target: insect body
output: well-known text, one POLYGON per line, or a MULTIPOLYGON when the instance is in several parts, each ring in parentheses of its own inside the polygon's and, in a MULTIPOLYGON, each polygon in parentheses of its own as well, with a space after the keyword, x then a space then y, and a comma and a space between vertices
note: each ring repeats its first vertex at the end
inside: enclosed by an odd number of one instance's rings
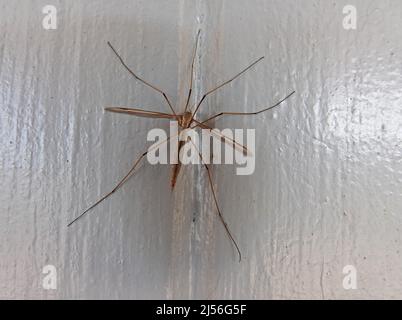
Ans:
MULTIPOLYGON (((152 118, 168 119, 177 121, 181 130, 199 128, 210 130, 212 134, 222 139, 226 143, 233 147, 247 154, 248 151, 246 147, 216 131, 207 124, 212 120, 227 115, 238 116, 255 115, 272 109, 278 106, 284 101, 294 94, 294 91, 274 105, 255 112, 240 113, 236 112, 221 112, 201 121, 196 120, 195 116, 201 105, 209 95, 236 79, 264 58, 259 58, 233 77, 210 90, 205 93, 200 100, 194 107, 194 111, 189 111, 190 101, 192 92, 194 64, 200 32, 198 32, 191 66, 190 84, 185 107, 183 113, 176 113, 174 108, 166 93, 160 89, 144 80, 131 70, 111 44, 108 41, 108 44, 127 71, 137 80, 162 95, 172 113, 165 113, 135 108, 119 107, 111 107, 105 108, 106 111, 131 115, 139 117, 152 118)), ((150 148, 142 153, 134 163, 132 167, 129 171, 110 192, 105 195, 68 224, 70 226, 92 209, 119 189, 132 175, 135 171, 138 165, 150 151, 150 148)), ((241 259, 241 253, 239 248, 231 233, 227 224, 224 219, 219 206, 213 184, 209 166, 202 157, 201 153, 197 150, 202 164, 207 173, 209 183, 218 215, 223 225, 228 236, 237 250, 239 257, 239 262, 241 259)), ((173 168, 173 172, 171 180, 171 188, 174 189, 181 166, 180 160, 173 168)), ((182 148, 185 142, 180 140, 178 151, 182 148)), ((170 136, 160 143, 167 143, 170 139, 175 137, 170 136)))

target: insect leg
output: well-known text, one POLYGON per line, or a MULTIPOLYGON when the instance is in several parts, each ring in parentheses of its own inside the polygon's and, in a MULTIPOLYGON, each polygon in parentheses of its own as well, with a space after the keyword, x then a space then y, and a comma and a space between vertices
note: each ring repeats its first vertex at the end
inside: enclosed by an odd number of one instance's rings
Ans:
POLYGON ((160 89, 141 78, 134 73, 128 66, 124 61, 122 58, 111 44, 110 42, 107 42, 109 46, 113 51, 120 61, 121 63, 132 76, 136 79, 141 82, 145 85, 153 89, 161 94, 163 94, 162 95, 168 104, 171 110, 178 120, 177 115, 175 111, 170 101, 167 96, 167 94, 160 89))
POLYGON ((204 124, 211 120, 219 117, 225 115, 234 115, 238 116, 251 115, 256 115, 265 112, 274 108, 278 106, 293 95, 296 92, 294 91, 274 105, 256 112, 246 112, 242 113, 236 112, 221 112, 199 123, 204 124))
POLYGON ((264 58, 265 57, 261 57, 252 63, 247 67, 233 77, 214 88, 210 90, 203 95, 201 99, 198 103, 195 110, 192 115, 192 119, 193 119, 197 112, 200 106, 207 96, 224 86, 228 84, 240 76, 264 58))
POLYGON ((152 147, 142 154, 140 156, 134 163, 132 167, 128 172, 111 191, 105 195, 92 205, 81 214, 69 223, 67 226, 70 226, 75 222, 81 218, 92 209, 114 193, 131 177, 140 162, 149 152, 158 147, 162 144, 167 142, 174 136, 172 136, 157 144, 153 145, 153 149, 152 147))
POLYGON ((193 81, 193 75, 195 59, 197 51, 199 38, 200 33, 200 29, 197 34, 196 42, 192 59, 191 69, 190 80, 189 90, 184 112, 186 112, 188 107, 192 91, 193 81))
POLYGON ((227 144, 232 147, 232 148, 241 152, 246 156, 251 156, 252 154, 245 146, 239 143, 235 140, 229 137, 228 137, 215 129, 214 129, 210 127, 209 126, 197 121, 198 120, 193 120, 199 127, 204 129, 209 130, 210 133, 216 137, 223 139, 223 142, 227 144))
POLYGON ((239 248, 235 240, 232 235, 228 226, 222 214, 219 206, 214 188, 210 171, 209 167, 204 160, 199 150, 192 140, 190 139, 191 142, 197 151, 201 160, 203 165, 205 168, 207 172, 209 182, 214 200, 215 205, 217 209, 218 215, 223 225, 228 236, 235 247, 238 253, 239 257, 239 263, 241 260, 241 253, 239 248))
MULTIPOLYGON (((70 226, 75 222, 81 218, 92 209, 95 207, 119 189, 132 175, 140 162, 149 152, 158 147, 162 144, 167 142, 171 139, 177 136, 179 134, 175 134, 157 144, 154 145, 141 155, 135 162, 133 166, 129 171, 123 178, 114 188, 113 190, 105 195, 87 209, 81 214, 69 223, 68 226, 70 226)), ((198 125, 194 125, 193 128, 198 127, 198 125)))

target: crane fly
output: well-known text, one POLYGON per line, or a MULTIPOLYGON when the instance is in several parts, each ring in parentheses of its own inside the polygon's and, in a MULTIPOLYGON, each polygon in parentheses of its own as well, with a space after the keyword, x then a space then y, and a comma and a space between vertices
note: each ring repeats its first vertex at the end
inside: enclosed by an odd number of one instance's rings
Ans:
MULTIPOLYGON (((212 135, 214 135, 238 151, 242 151, 245 155, 249 154, 247 148, 241 144, 219 132, 214 131, 208 124, 211 120, 219 118, 223 116, 239 116, 256 115, 273 109, 281 104, 296 92, 294 91, 272 106, 265 108, 255 112, 219 112, 204 120, 200 121, 196 120, 195 117, 205 99, 210 95, 235 80, 263 59, 265 57, 260 57, 245 68, 229 79, 225 81, 203 94, 201 98, 193 107, 194 111, 190 111, 190 101, 193 89, 193 77, 195 60, 199 43, 200 31, 198 31, 195 42, 194 51, 192 55, 189 87, 183 113, 177 113, 166 93, 160 89, 139 76, 128 66, 120 55, 110 42, 106 42, 122 65, 137 81, 150 88, 161 95, 169 108, 171 112, 167 113, 135 108, 121 107, 107 107, 104 111, 126 114, 138 117, 165 119, 178 122, 179 131, 189 129, 201 128, 209 130, 212 135)), ((69 227, 75 222, 83 217, 87 213, 122 187, 123 185, 134 173, 139 164, 150 151, 175 137, 170 135, 168 138, 153 146, 142 153, 136 160, 131 168, 112 190, 103 196, 68 224, 69 227)), ((224 228, 226 233, 237 251, 240 263, 241 259, 241 252, 222 214, 216 195, 209 166, 198 149, 194 142, 189 139, 195 148, 201 161, 201 165, 205 168, 218 216, 224 228)), ((171 188, 174 189, 181 167, 180 161, 173 165, 171 181, 171 188)), ((183 146, 184 141, 179 141, 178 153, 183 146)))

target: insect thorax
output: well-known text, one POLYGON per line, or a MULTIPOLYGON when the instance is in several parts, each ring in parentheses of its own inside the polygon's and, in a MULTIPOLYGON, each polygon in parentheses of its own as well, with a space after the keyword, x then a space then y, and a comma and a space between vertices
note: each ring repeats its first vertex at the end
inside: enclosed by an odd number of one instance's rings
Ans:
POLYGON ((192 113, 190 112, 184 112, 180 117, 179 121, 179 125, 183 128, 188 128, 192 119, 192 113))

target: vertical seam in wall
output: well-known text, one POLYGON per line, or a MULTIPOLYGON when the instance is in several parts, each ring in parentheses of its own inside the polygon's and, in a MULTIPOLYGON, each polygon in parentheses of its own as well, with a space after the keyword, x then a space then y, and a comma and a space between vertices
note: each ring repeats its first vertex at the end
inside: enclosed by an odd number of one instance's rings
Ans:
MULTIPOLYGON (((201 164, 192 166, 194 181, 193 179, 192 194, 192 203, 193 205, 191 223, 191 234, 190 269, 191 278, 190 285, 190 298, 196 298, 198 266, 200 265, 200 259, 202 258, 197 250, 193 250, 200 246, 196 245, 199 238, 197 233, 200 229, 202 205, 200 199, 202 199, 205 192, 205 180, 202 179, 202 162, 201 164)), ((195 16, 196 23, 195 34, 197 34, 198 30, 201 30, 198 49, 195 62, 194 85, 194 101, 199 101, 203 89, 202 80, 202 63, 203 41, 205 33, 206 3, 202 0, 198 0, 196 7, 196 18, 195 16)))

